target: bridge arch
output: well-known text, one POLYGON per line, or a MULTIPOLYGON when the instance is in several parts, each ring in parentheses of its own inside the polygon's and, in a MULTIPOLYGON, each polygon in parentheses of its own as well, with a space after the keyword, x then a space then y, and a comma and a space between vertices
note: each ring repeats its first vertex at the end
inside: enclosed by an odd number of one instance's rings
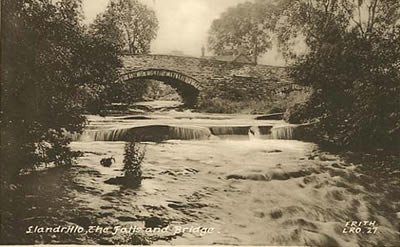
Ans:
POLYGON ((190 106, 195 106, 200 89, 201 91, 200 83, 194 78, 182 73, 176 71, 164 69, 142 69, 140 70, 136 70, 130 71, 121 75, 120 79, 124 81, 129 81, 137 79, 151 79, 161 81, 174 88, 179 93, 183 100, 185 105, 190 106))

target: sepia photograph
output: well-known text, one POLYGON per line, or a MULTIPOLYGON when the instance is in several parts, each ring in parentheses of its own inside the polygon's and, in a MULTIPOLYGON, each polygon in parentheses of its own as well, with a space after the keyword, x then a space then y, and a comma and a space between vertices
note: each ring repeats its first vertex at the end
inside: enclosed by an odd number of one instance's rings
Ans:
POLYGON ((117 245, 190 246, 309 246, 334 247, 400 247, 400 0, 1 0, 1 24, 0 193, 0 245, 101 246, 117 245))

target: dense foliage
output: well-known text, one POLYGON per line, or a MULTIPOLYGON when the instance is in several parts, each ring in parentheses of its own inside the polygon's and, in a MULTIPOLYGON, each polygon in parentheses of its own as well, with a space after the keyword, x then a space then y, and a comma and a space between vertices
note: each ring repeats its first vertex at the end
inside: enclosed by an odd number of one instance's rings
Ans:
POLYGON ((103 39, 113 43, 119 45, 122 50, 131 54, 145 54, 150 52, 150 42, 156 38, 158 27, 158 21, 154 11, 138 1, 139 0, 112 0, 107 7, 106 11, 98 15, 91 26, 92 32, 96 34, 103 39))
MULTIPOLYGON (((120 53, 139 54, 146 54, 150 52, 150 42, 156 38, 158 27, 158 21, 154 11, 137 0, 111 0, 105 11, 97 15, 94 21, 89 27, 89 31, 93 36, 97 37, 106 42, 111 43, 119 49, 120 53)), ((105 91, 105 97, 108 101, 116 103, 130 103, 141 100, 149 87, 149 80, 135 80, 133 81, 115 81, 109 84, 105 91)))
POLYGON ((270 32, 272 25, 271 18, 272 12, 276 8, 269 1, 259 0, 254 3, 248 2, 232 7, 227 10, 218 18, 213 21, 209 31, 208 44, 209 48, 217 55, 237 55, 239 52, 254 57, 256 62, 258 56, 266 52, 271 46, 271 39, 270 32))
POLYGON ((283 1, 280 19, 277 23, 276 28, 282 50, 292 65, 291 74, 296 81, 313 88, 314 93, 306 104, 297 106, 289 113, 289 120, 297 122, 305 122, 314 119, 320 120, 316 127, 319 140, 342 147, 350 147, 359 149, 382 148, 395 150, 399 147, 400 133, 400 2, 393 0, 384 1, 380 0, 353 1, 349 0, 334 1, 322 0, 298 0, 294 1, 283 1))
POLYGON ((23 168, 31 168, 40 164, 53 162, 57 165, 71 164, 71 160, 75 155, 68 147, 69 140, 65 136, 65 131, 74 132, 80 132, 85 124, 85 119, 82 115, 85 107, 97 111, 102 104, 103 94, 108 82, 115 80, 120 62, 117 56, 118 47, 95 36, 89 34, 82 24, 81 4, 80 0, 62 0, 58 1, 36 0, 4 0, 2 4, 2 18, 2 48, 1 59, 2 63, 1 72, 1 162, 3 178, 7 179, 17 174, 23 168))

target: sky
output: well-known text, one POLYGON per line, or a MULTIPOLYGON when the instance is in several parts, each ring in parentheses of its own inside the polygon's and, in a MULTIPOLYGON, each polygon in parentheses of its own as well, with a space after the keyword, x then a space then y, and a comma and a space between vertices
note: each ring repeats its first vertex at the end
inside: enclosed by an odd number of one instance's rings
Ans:
MULTIPOLYGON (((199 57, 201 54, 201 47, 207 45, 207 33, 213 20, 217 18, 228 8, 249 0, 139 0, 155 10, 159 23, 159 28, 157 38, 151 43, 151 53, 156 54, 167 54, 173 51, 181 51, 186 55, 199 57)), ((98 14, 105 10, 109 0, 83 0, 83 8, 86 23, 91 23, 98 14)), ((271 51, 259 59, 259 63, 275 65, 284 65, 283 59, 274 47, 271 51)))

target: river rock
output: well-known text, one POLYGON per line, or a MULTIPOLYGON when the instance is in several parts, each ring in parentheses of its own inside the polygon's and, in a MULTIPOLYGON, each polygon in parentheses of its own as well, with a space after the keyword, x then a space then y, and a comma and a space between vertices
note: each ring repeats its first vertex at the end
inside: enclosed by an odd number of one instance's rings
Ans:
POLYGON ((144 116, 129 116, 127 117, 122 118, 125 120, 146 120, 151 119, 151 118, 144 116))
POLYGON ((258 120, 279 120, 283 119, 283 113, 273 113, 275 114, 270 114, 256 117, 255 119, 258 120))
POLYGON ((230 174, 232 175, 229 175, 225 178, 230 179, 245 179, 245 177, 244 176, 235 174, 230 174))
POLYGON ((269 153, 279 153, 283 151, 278 149, 274 149, 272 150, 267 150, 264 152, 269 153))
POLYGON ((166 224, 167 226, 166 222, 165 222, 161 219, 160 218, 155 216, 151 216, 151 217, 145 219, 145 227, 148 228, 164 227, 166 224))
POLYGON ((321 154, 319 157, 320 160, 323 161, 335 161, 337 159, 336 156, 328 154, 321 154))
POLYGON ((333 163, 331 166, 335 168, 341 169, 345 169, 342 167, 338 164, 337 163, 333 163))
POLYGON ((87 227, 91 225, 92 225, 90 218, 85 216, 81 216, 76 218, 70 221, 73 221, 71 222, 78 224, 78 225, 86 228, 87 227))
POLYGON ((119 176, 117 177, 111 178, 103 182, 107 184, 118 185, 124 185, 124 186, 136 188, 140 186, 141 182, 141 178, 140 177, 136 178, 130 178, 123 176, 119 176))
POLYGON ((281 210, 279 209, 274 209, 276 210, 272 210, 270 213, 271 218, 276 219, 281 218, 283 214, 281 210))
POLYGON ((133 217, 127 216, 121 216, 116 218, 119 220, 125 222, 132 221, 136 221, 137 219, 133 217))

